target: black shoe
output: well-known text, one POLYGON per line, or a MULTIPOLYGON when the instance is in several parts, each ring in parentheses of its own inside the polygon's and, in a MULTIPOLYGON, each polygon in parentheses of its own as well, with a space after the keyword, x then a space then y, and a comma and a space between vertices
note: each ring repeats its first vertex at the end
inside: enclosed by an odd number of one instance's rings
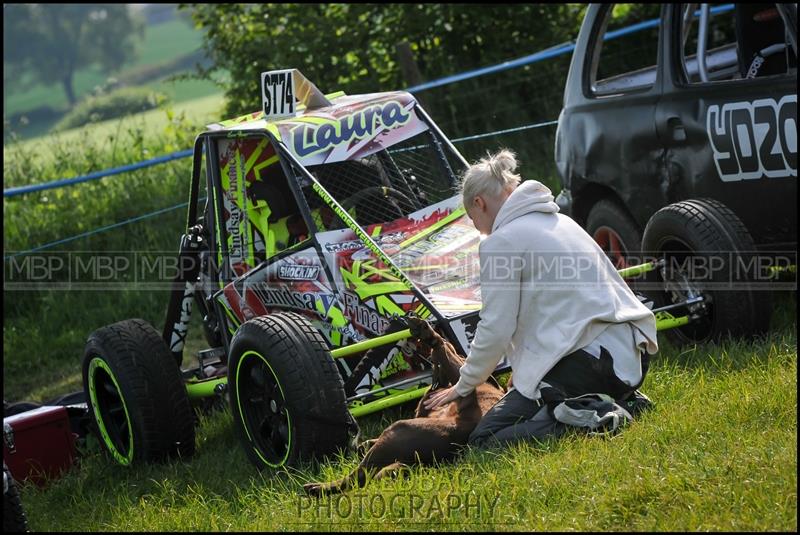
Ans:
POLYGON ((630 413, 633 418, 635 418, 644 411, 652 408, 653 402, 645 395, 636 389, 625 398, 617 401, 617 403, 630 413))

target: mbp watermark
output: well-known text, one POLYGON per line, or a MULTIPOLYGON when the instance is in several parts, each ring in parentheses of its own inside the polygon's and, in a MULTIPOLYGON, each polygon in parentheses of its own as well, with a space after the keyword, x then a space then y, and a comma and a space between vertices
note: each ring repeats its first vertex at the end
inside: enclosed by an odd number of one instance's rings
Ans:
POLYGON ((181 256, 172 251, 163 252, 109 251, 100 252, 90 251, 70 251, 66 252, 49 252, 12 256, 4 261, 4 290, 131 290, 169 290, 178 274, 190 272, 200 260, 193 257, 181 256))
POLYGON ((679 250, 627 256, 619 265, 612 264, 602 251, 591 252, 553 251, 493 251, 484 255, 480 261, 480 286, 518 292, 520 284, 532 291, 571 291, 579 287, 587 289, 618 285, 621 277, 627 282, 635 282, 638 290, 662 291, 677 286, 691 286, 696 289, 726 291, 777 290, 796 290, 796 251, 695 251, 679 250))
MULTIPOLYGON (((440 292, 455 288, 489 287, 518 291, 521 282, 534 291, 570 291, 578 287, 589 288, 620 284, 619 272, 658 263, 657 267, 637 270, 624 276, 627 283, 635 282, 639 291, 664 291, 671 287, 691 285, 696 290, 744 291, 759 290, 796 290, 796 251, 661 251, 657 254, 628 255, 622 265, 612 265, 602 251, 559 251, 495 251, 480 256, 474 251, 457 258, 445 255, 434 255, 398 262, 398 267, 418 285, 432 292, 440 292)), ((205 256, 180 255, 175 251, 70 251, 66 252, 45 252, 6 256, 4 263, 4 290, 170 290, 179 274, 197 273, 198 269, 211 273, 207 268, 212 263, 216 268, 217 257, 205 252, 205 256)), ((276 260, 275 278, 284 281, 310 280, 322 273, 323 260, 317 257, 315 251, 308 251, 308 258, 301 258, 300 252, 292 256, 293 264, 276 260)), ((210 283, 217 283, 219 277, 235 277, 232 269, 223 269, 223 274, 204 279, 210 283)), ((252 271, 271 263, 268 259, 255 261, 252 271)), ((223 258, 223 267, 229 261, 223 258)))

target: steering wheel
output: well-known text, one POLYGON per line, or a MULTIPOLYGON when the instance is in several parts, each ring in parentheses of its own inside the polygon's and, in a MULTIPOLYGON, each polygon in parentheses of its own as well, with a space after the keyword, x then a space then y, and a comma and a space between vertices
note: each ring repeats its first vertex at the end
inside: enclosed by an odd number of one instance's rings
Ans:
MULTIPOLYGON (((405 215, 399 207, 394 203, 386 202, 391 198, 410 207, 416 206, 405 194, 394 188, 386 186, 370 186, 359 191, 341 202, 341 207, 348 211, 359 203, 372 196, 378 196, 384 201, 378 209, 383 213, 383 205, 391 207, 391 211, 395 212, 399 218, 405 215)), ((333 228, 342 228, 342 223, 338 222, 333 228)))

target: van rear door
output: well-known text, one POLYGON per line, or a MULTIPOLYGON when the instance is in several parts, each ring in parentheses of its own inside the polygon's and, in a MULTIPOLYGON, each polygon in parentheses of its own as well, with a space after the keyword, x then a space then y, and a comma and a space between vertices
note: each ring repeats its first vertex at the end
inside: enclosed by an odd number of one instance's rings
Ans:
POLYGON ((671 4, 662 44, 667 67, 664 71, 664 91, 656 112, 656 127, 664 144, 669 203, 686 198, 712 197, 726 204, 742 219, 760 249, 779 250, 791 248, 796 244, 797 130, 796 5, 766 4, 671 4))

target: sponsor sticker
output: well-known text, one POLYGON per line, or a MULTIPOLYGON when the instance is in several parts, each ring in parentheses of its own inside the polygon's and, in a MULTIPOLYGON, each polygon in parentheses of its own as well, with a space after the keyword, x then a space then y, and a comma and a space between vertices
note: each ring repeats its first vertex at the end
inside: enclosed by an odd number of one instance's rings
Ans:
POLYGON ((762 178, 797 177, 797 94, 784 96, 778 101, 770 98, 756 100, 752 102, 735 102, 709 106, 706 119, 707 133, 713 153, 714 161, 721 180, 727 182, 762 178))
POLYGON ((297 280, 304 281, 317 280, 320 270, 320 266, 314 265, 309 265, 289 264, 279 266, 278 273, 279 278, 287 280, 297 280))

